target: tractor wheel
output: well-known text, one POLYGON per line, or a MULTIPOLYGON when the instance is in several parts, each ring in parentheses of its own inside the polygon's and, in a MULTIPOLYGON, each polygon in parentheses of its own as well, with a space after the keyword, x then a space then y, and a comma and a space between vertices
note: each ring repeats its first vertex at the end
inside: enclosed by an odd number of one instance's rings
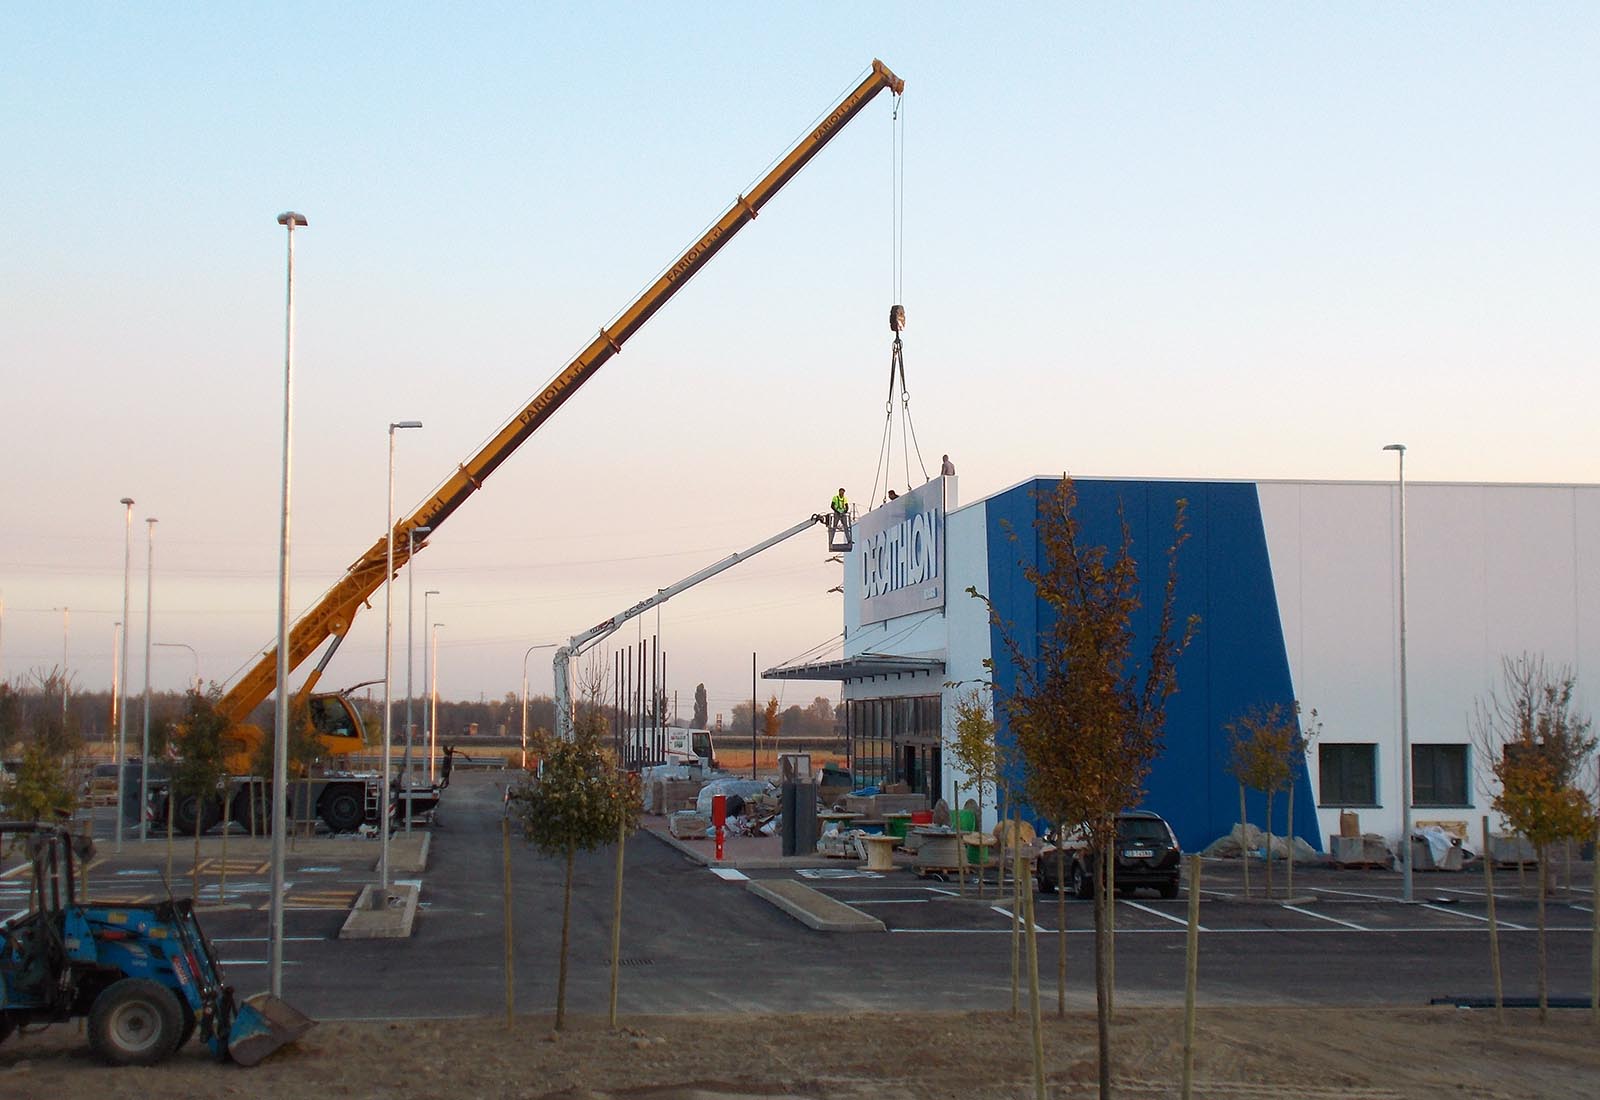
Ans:
POLYGON ((180 1008, 181 1026, 178 1040, 174 1047, 174 1051, 181 1049, 187 1044, 194 1034, 197 1024, 197 1017, 193 1009, 184 997, 178 997, 177 1000, 180 1008))
POLYGON ((102 1060, 115 1065, 153 1065, 170 1056, 177 1047, 183 1025, 181 1005, 176 995, 164 985, 149 979, 125 979, 110 984, 94 1001, 89 1018, 88 1029, 91 1048, 102 1060))
POLYGON ((365 821, 365 808, 362 793, 354 787, 341 785, 328 788, 320 800, 318 815, 333 833, 354 832, 365 821))

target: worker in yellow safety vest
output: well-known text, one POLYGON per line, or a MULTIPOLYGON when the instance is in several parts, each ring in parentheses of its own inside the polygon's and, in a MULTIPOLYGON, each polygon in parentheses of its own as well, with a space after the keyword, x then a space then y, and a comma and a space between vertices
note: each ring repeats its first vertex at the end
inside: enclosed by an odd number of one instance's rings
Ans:
POLYGON ((831 502, 832 518, 832 528, 842 529, 847 526, 848 520, 849 505, 844 488, 840 487, 831 502))

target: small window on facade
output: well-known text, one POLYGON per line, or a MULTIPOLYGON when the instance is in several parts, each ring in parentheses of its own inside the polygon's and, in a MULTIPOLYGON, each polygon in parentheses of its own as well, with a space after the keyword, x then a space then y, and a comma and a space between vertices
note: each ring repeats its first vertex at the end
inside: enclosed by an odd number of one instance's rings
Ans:
POLYGON ((1326 806, 1377 806, 1377 745, 1369 743, 1343 744, 1326 743, 1319 745, 1319 802, 1326 806))
POLYGON ((1470 805, 1469 792, 1467 744, 1425 744, 1412 746, 1412 770, 1413 804, 1418 806, 1465 807, 1470 805))

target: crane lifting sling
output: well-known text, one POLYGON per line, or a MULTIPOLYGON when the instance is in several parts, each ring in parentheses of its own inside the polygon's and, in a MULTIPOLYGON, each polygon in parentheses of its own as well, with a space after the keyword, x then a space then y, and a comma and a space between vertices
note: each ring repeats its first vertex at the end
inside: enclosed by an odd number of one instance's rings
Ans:
MULTIPOLYGON (((830 140, 883 90, 900 96, 905 83, 876 59, 864 79, 812 128, 748 193, 739 195, 719 220, 562 370, 480 450, 462 463, 420 507, 393 527, 393 558, 396 571, 404 567, 413 550, 423 549, 439 528, 525 440, 546 423, 555 412, 746 225, 830 140), (425 538, 407 539, 407 533, 429 528, 425 538)), ((294 670, 330 639, 332 643, 298 693, 308 695, 349 630, 358 611, 383 584, 387 570, 388 540, 387 533, 350 566, 346 574, 294 623, 289 635, 289 668, 294 670)), ((277 651, 273 646, 223 696, 218 709, 236 727, 275 690, 277 651)))

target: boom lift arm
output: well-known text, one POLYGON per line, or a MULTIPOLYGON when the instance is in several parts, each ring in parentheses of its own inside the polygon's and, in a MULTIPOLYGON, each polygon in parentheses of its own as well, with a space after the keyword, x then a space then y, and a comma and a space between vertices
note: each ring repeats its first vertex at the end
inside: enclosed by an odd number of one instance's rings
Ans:
MULTIPOLYGON (((629 306, 478 452, 461 465, 414 513, 398 522, 393 531, 395 570, 403 568, 409 557, 407 531, 431 527, 429 538, 529 436, 533 434, 659 310, 845 126, 883 90, 901 95, 905 83, 876 59, 865 79, 783 157, 746 195, 740 195, 716 223, 629 306)), ((380 538, 294 625, 289 634, 289 669, 295 669, 331 638, 332 644, 298 693, 309 694, 351 626, 356 613, 384 583, 389 541, 380 538)), ((274 646, 223 696, 218 709, 237 726, 275 689, 277 652, 274 646)), ((425 537, 413 543, 420 550, 428 544, 425 537)))
POLYGON ((573 737, 575 721, 569 674, 569 662, 591 646, 613 633, 625 623, 690 588, 765 550, 807 530, 815 524, 829 525, 827 516, 814 514, 802 522, 743 551, 735 553, 683 579, 569 639, 567 643, 556 650, 553 661, 555 709, 558 735, 567 741, 573 737))

